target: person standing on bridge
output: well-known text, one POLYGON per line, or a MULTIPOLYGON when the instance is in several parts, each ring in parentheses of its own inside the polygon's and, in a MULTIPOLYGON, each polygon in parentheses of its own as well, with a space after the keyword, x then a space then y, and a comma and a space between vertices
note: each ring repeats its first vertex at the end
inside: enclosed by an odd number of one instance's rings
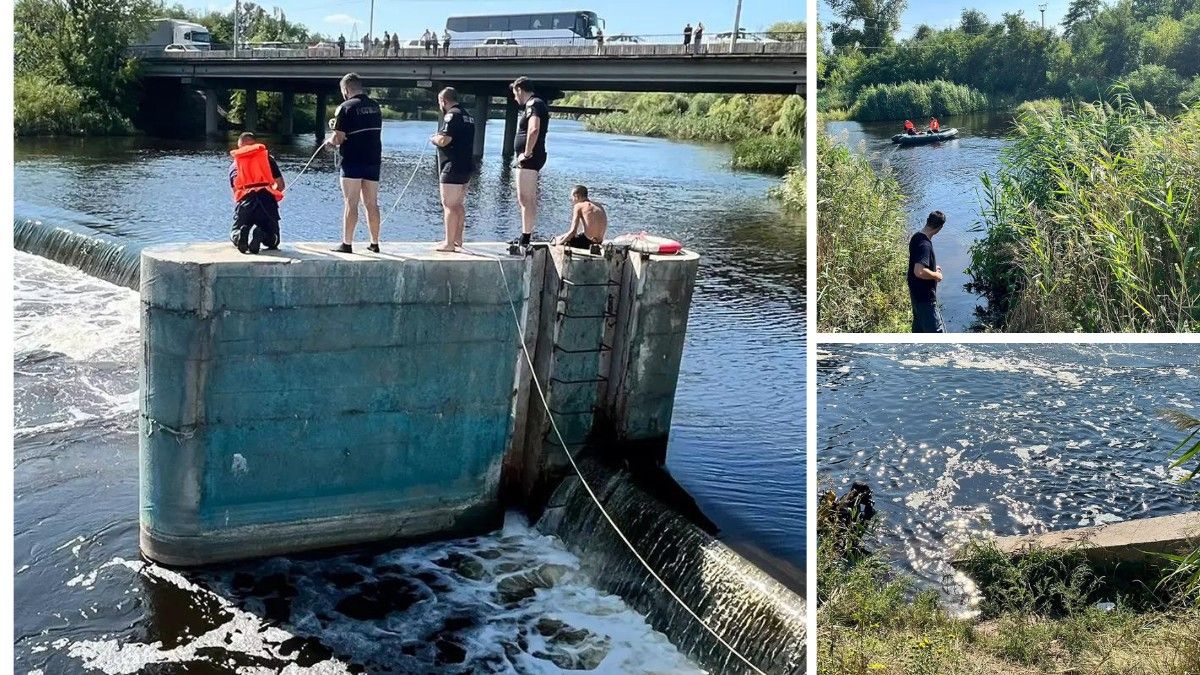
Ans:
POLYGON ((337 43, 339 52, 339 57, 344 57, 345 48, 346 42, 344 34, 339 34, 337 43))
POLYGON ((229 179, 235 205, 235 221, 229 238, 241 253, 258 254, 261 246, 271 251, 277 249, 280 241, 279 215, 278 202, 282 200, 285 182, 275 158, 269 154, 265 145, 257 142, 253 132, 244 132, 238 137, 238 147, 230 152, 232 160, 229 171, 229 179))
POLYGON ((364 35, 362 39, 363 51, 364 56, 368 55, 370 51, 371 43, 369 35, 364 35))
POLYGON ((398 32, 392 34, 391 39, 391 45, 393 50, 393 54, 396 58, 399 56, 400 44, 398 32))
POLYGON ((437 147, 440 191, 444 213, 445 239, 435 250, 443 252, 453 252, 463 245, 465 222, 465 200, 466 188, 474 168, 473 156, 475 125, 473 118, 459 106, 457 91, 448 86, 438 94, 438 104, 443 116, 436 134, 430 137, 430 142, 437 147))
POLYGON ((444 29, 442 40, 443 56, 448 56, 448 50, 450 45, 451 39, 451 35, 448 30, 449 29, 444 29))
POLYGON ((521 109, 514 146, 520 150, 513 165, 517 168, 517 193, 522 221, 522 233, 517 243, 523 247, 528 246, 536 225, 539 173, 547 161, 546 140, 549 118, 548 104, 535 94, 533 85, 527 77, 519 77, 510 86, 514 98, 521 109))
POLYGON ((349 73, 341 79, 340 87, 344 100, 335 113, 332 137, 328 141, 338 148, 341 159, 341 184, 344 201, 342 244, 333 251, 344 253, 353 253, 352 244, 358 219, 358 207, 360 199, 366 209, 371 242, 367 249, 378 254, 380 250, 380 216, 378 201, 382 149, 381 142, 382 115, 379 104, 368 97, 357 73, 349 73))
POLYGON ((390 46, 391 44, 391 36, 389 32, 385 30, 383 38, 382 45, 383 49, 382 53, 385 57, 390 46))
POLYGON ((694 32, 693 43, 693 53, 696 53, 700 51, 704 30, 704 26, 702 22, 698 22, 694 32))
POLYGON ((431 47, 433 43, 433 38, 429 29, 427 29, 422 33, 421 41, 427 54, 427 56, 430 51, 431 47))
POLYGON ((692 37, 693 29, 689 21, 685 26, 683 30, 683 44, 685 47, 690 45, 692 41, 692 37))

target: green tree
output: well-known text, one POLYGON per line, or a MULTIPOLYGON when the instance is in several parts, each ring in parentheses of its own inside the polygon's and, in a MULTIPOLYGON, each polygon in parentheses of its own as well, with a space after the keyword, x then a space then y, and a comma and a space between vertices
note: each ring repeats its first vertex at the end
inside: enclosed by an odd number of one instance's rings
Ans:
POLYGON ((892 43, 894 34, 899 28, 901 15, 907 6, 907 0, 829 0, 828 5, 841 20, 830 24, 832 43, 836 46, 857 46, 870 51, 877 50, 892 43))
POLYGON ((1101 0, 1072 0, 1064 17, 1062 23, 1064 31, 1067 35, 1071 35, 1079 24, 1091 21, 1098 14, 1102 7, 1101 0))
POLYGON ((981 35, 987 32, 990 26, 990 22, 984 13, 976 9, 964 9, 961 14, 959 29, 967 35, 981 35))
POLYGON ((782 41, 797 42, 805 40, 806 25, 804 21, 781 21, 773 24, 767 28, 766 33, 770 38, 782 41))

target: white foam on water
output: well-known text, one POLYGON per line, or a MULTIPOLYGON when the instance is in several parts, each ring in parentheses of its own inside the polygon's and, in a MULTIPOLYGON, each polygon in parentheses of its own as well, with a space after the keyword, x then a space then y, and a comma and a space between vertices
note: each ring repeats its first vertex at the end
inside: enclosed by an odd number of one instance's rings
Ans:
POLYGON ((1051 365, 1038 363, 1032 360, 1013 356, 1001 356, 960 348, 956 348, 942 353, 918 359, 901 357, 898 353, 881 355, 892 359, 901 365, 914 368, 945 367, 958 369, 1028 374, 1055 381, 1064 386, 1073 387, 1083 386, 1085 380, 1082 376, 1060 364, 1051 365))
POLYGON ((133 359, 137 354, 140 320, 140 299, 138 293, 89 276, 75 269, 50 260, 14 250, 14 353, 19 356, 39 351, 60 353, 75 361, 133 359))

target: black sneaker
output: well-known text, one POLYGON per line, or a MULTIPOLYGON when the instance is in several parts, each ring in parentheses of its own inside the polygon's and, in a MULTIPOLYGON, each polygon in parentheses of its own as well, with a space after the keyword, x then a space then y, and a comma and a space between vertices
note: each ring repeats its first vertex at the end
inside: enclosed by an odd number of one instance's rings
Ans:
POLYGON ((373 243, 368 246, 368 251, 375 253, 380 253, 380 247, 378 243, 373 243))
POLYGON ((262 244, 262 231, 260 227, 256 226, 251 226, 250 239, 248 246, 249 252, 253 254, 259 254, 262 244))
POLYGON ((334 252, 345 253, 353 253, 352 245, 343 243, 337 247, 331 250, 334 252))
POLYGON ((245 229, 239 229, 239 230, 234 237, 234 243, 239 252, 245 255, 248 251, 247 240, 245 229))

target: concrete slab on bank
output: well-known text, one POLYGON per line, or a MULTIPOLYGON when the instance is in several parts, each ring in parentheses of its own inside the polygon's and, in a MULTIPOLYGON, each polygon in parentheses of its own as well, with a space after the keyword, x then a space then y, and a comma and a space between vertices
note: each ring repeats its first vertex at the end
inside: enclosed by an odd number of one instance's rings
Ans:
POLYGON ((1070 550, 1079 550, 1092 560, 1106 563, 1131 562, 1146 562, 1153 554, 1168 553, 1179 554, 1200 546, 1200 511, 1125 521, 1101 525, 1048 532, 1039 534, 1000 537, 995 540, 1000 551, 1016 556, 1035 548, 1070 550))

